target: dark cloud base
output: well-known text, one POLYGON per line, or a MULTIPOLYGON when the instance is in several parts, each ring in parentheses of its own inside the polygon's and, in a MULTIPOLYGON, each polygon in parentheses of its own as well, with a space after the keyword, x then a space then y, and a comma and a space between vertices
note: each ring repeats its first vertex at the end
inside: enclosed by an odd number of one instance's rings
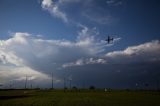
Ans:
POLYGON ((100 65, 87 65, 83 67, 79 66, 73 68, 69 68, 64 71, 63 74, 60 75, 60 77, 67 77, 72 76, 73 84, 74 85, 76 85, 80 87, 88 87, 91 85, 102 88, 106 87, 111 88, 121 88, 126 89, 124 88, 135 89, 136 87, 136 83, 140 84, 139 85, 139 88, 144 89, 146 88, 145 84, 148 84, 150 89, 157 89, 157 81, 160 80, 159 75, 160 77, 160 62, 155 62, 157 63, 142 63, 128 64, 124 64, 100 65), (64 76, 61 76, 62 75, 64 76))

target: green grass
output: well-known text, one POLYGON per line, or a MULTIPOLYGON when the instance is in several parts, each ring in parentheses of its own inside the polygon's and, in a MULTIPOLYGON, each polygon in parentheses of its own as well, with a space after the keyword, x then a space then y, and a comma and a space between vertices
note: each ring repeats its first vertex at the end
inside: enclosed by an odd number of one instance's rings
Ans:
POLYGON ((108 92, 98 91, 86 91, 88 90, 80 91, 69 91, 65 92, 62 90, 1 90, 0 93, 0 106, 160 106, 160 94, 159 92, 143 91, 139 92, 141 91, 136 92, 134 91, 114 91, 108 92))

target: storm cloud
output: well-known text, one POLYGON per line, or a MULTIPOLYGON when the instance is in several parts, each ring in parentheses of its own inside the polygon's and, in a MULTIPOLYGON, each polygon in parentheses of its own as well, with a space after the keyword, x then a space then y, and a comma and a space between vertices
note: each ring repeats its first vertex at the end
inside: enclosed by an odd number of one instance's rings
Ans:
MULTIPOLYGON (((106 53, 105 50, 113 45, 108 46, 105 42, 101 40, 96 38, 96 34, 95 29, 90 29, 84 26, 80 32, 79 32, 76 40, 74 41, 64 40, 66 39, 60 40, 46 40, 39 37, 36 37, 31 34, 18 32, 13 34, 12 37, 6 40, 1 40, 0 43, 1 44, 0 49, 0 66, 1 68, 0 73, 1 83, 7 83, 12 80, 20 81, 24 81, 26 75, 30 76, 30 79, 37 81, 38 84, 43 85, 41 82, 43 79, 49 85, 51 78, 51 72, 54 76, 54 80, 57 85, 63 83, 63 77, 74 79, 73 83, 78 86, 82 86, 84 82, 88 85, 93 84, 101 87, 108 86, 115 87, 115 85, 120 86, 120 81, 124 82, 120 87, 123 87, 129 83, 134 82, 132 79, 134 77, 139 77, 133 80, 142 79, 146 79, 150 81, 150 79, 159 73, 160 49, 160 44, 159 40, 156 40, 135 46, 131 46, 123 50, 119 51, 115 51, 106 53)), ((118 40, 113 43, 116 44, 118 40)))

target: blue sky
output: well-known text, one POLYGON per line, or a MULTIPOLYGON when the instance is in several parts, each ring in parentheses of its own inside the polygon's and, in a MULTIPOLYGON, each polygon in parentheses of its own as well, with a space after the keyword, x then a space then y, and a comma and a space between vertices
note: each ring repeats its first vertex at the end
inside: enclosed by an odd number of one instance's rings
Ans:
POLYGON ((111 4, 113 3, 107 4, 106 0, 97 1, 95 0, 85 5, 84 1, 80 1, 69 3, 65 2, 60 4, 59 9, 66 14, 69 19, 69 23, 65 23, 60 19, 53 16, 48 12, 41 7, 41 1, 35 0, 34 1, 30 0, 16 0, 12 1, 6 0, 1 0, 0 7, 0 14, 1 18, 0 23, 1 23, 0 28, 1 28, 0 33, 2 38, 4 39, 8 37, 8 32, 27 32, 35 34, 40 34, 45 35, 45 39, 70 39, 74 40, 79 29, 75 24, 79 23, 86 26, 91 28, 96 27, 100 34, 100 38, 102 39, 109 35, 115 35, 123 38, 126 42, 125 46, 132 44, 142 43, 151 40, 159 38, 159 24, 160 24, 159 20, 160 16, 159 11, 159 0, 150 1, 152 0, 147 1, 139 0, 133 1, 121 0, 123 1, 117 0, 113 1, 116 3, 119 2, 121 3, 117 5, 111 4), (94 21, 102 18, 107 18, 109 19, 104 20, 104 24, 94 21), (92 17, 96 20, 90 19, 92 17))
POLYGON ((0 32, 1 48, 0 55, 1 79, 1 83, 7 85, 11 79, 12 80, 23 82, 26 74, 30 73, 32 83, 36 80, 38 84, 41 80, 46 80, 48 84, 39 84, 44 87, 50 87, 50 73, 54 73, 55 81, 58 87, 62 87, 63 78, 66 77, 75 81, 74 85, 80 86, 83 82, 88 81, 87 86, 91 84, 101 87, 118 87, 116 88, 134 87, 134 83, 150 83, 154 89, 154 81, 150 80, 156 76, 160 75, 158 71, 153 72, 153 70, 158 70, 160 67, 158 67, 160 59, 159 49, 160 29, 160 4, 159 0, 135 0, 133 1, 127 0, 52 0, 0 0, 0 32), (112 36, 115 39, 113 43, 108 45, 104 41, 108 36, 112 36), (116 82, 115 75, 120 80, 126 80, 123 82, 116 82), (10 72, 15 72, 19 73, 19 77, 14 74, 7 74, 10 72), (102 68, 100 74, 97 75, 100 66, 102 68), (92 74, 93 78, 85 75, 89 73, 92 74), (135 69, 129 67, 137 67, 135 69), (14 70, 24 70, 22 71, 16 71, 14 70), (81 77, 77 77, 80 73, 81 77), (144 70, 140 72, 141 68, 144 70), (4 76, 6 73, 8 77, 4 76), (149 74, 152 73, 152 76, 149 74), (88 70, 88 72, 84 71, 88 70), (107 80, 107 82, 103 81, 107 80), (103 82, 105 83, 98 83, 103 82))

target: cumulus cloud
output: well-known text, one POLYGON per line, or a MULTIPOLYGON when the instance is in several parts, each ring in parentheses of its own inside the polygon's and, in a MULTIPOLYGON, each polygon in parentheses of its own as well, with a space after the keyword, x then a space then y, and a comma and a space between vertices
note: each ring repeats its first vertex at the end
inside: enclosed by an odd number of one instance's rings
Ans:
POLYGON ((59 5, 55 2, 54 2, 51 0, 43 0, 41 5, 43 9, 49 11, 53 16, 61 19, 65 22, 68 22, 68 18, 67 18, 66 14, 59 9, 59 5))
POLYGON ((12 81, 24 81, 26 80, 26 76, 30 77, 29 78, 29 80, 33 80, 38 83, 41 83, 42 80, 47 81, 51 80, 49 79, 51 78, 47 75, 38 71, 32 69, 28 67, 23 66, 23 67, 6 66, 5 66, 0 66, 1 69, 0 74, 1 83, 5 83, 4 84, 9 82, 12 81))
MULTIPOLYGON (((105 54, 99 58, 93 58, 79 59, 73 62, 63 64, 62 67, 64 68, 76 66, 79 66, 91 64, 127 64, 140 63, 155 62, 159 62, 160 60, 160 41, 156 40, 149 42, 135 46, 131 46, 127 48, 126 49, 121 51, 117 51, 109 52, 105 54)), ((118 41, 121 38, 117 38, 118 41)))
MULTIPOLYGON (((74 41, 64 40, 46 40, 39 38, 35 37, 28 33, 24 33, 18 32, 12 35, 12 37, 6 40, 1 40, 0 43, 0 65, 2 70, 1 71, 1 78, 5 78, 3 77, 6 73, 6 75, 10 75, 10 78, 17 79, 23 79, 21 78, 17 78, 21 76, 25 77, 23 73, 27 73, 27 69, 28 70, 28 74, 32 74, 33 76, 31 77, 35 77, 41 79, 50 78, 50 76, 45 75, 48 74, 52 72, 54 73, 54 78, 58 80, 59 80, 56 75, 57 71, 63 64, 75 61, 80 58, 89 58, 98 54, 103 49, 104 45, 104 44, 94 37, 92 36, 96 36, 97 32, 96 33, 95 28, 91 29, 90 29, 86 27, 82 27, 82 30, 77 34, 79 34, 76 40, 74 41), (20 74, 20 75, 17 74, 19 76, 14 77, 16 74, 11 74, 16 72, 20 74), (6 69, 7 66, 10 69, 6 69), (15 70, 20 70, 18 71, 15 70)), ((94 63, 98 63, 102 60, 98 60, 90 59, 91 60, 87 60, 89 65, 89 62, 94 63)))
POLYGON ((70 70, 68 74, 71 74, 73 79, 77 82, 89 84, 94 84, 98 86, 106 87, 111 87, 134 88, 136 83, 139 83, 141 88, 143 89, 144 87, 144 83, 149 83, 151 89, 155 89, 155 85, 154 84, 157 79, 159 79, 160 71, 159 73, 160 65, 160 42, 159 40, 155 40, 153 41, 138 45, 134 46, 130 46, 123 50, 119 51, 117 51, 109 52, 100 56, 92 58, 84 58, 78 59, 75 61, 63 64, 63 68, 67 70, 70 70))
MULTIPOLYGON (((64 40, 46 40, 32 36, 32 34, 24 33, 17 32, 10 38, 6 40, 0 40, 0 75, 1 81, 0 83, 4 83, 11 80, 24 81, 26 74, 32 77, 30 78, 39 82, 43 80, 49 83, 51 81, 50 74, 53 73, 55 82, 61 82, 66 74, 75 78, 82 78, 80 77, 75 77, 79 74, 84 74, 82 70, 87 70, 91 73, 97 73, 96 69, 97 70, 102 70, 104 76, 106 72, 104 70, 110 70, 116 71, 121 72, 121 70, 128 66, 123 64, 130 64, 128 65, 143 63, 143 64, 158 63, 160 60, 160 41, 156 40, 142 44, 134 46, 130 46, 123 50, 119 51, 115 51, 106 53, 105 51, 106 47, 106 43, 97 38, 98 33, 95 28, 91 29, 85 26, 81 26, 82 30, 78 32, 78 36, 75 41, 71 41, 63 39, 64 40), (76 72, 71 74, 64 70, 73 69, 77 70, 76 72), (112 66, 112 64, 118 64, 121 65, 117 68, 112 66)), ((144 65, 143 69, 147 70, 146 66, 144 65)), ((118 37, 116 41, 121 40, 118 37)), ((127 70, 131 70, 128 67, 127 70)), ((139 68, 140 66, 134 67, 139 68)), ((79 80, 81 79, 77 79, 77 81, 79 80)), ((97 74, 93 75, 96 76, 97 74)), ((87 75, 86 78, 87 80, 87 75)))
POLYGON ((115 62, 123 63, 136 62, 144 62, 159 61, 160 59, 160 42, 159 40, 155 40, 153 41, 142 44, 141 44, 137 46, 131 46, 122 51, 116 51, 110 52, 106 54, 105 53, 106 58, 113 60, 115 62))

